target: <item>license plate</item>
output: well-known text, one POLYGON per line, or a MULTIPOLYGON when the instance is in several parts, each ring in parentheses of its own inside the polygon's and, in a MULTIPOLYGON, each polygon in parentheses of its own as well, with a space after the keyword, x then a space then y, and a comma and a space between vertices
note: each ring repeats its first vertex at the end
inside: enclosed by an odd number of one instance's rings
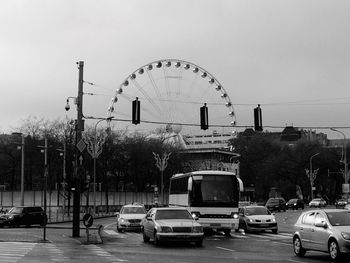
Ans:
POLYGON ((222 225, 219 223, 211 223, 210 226, 215 227, 219 227, 222 225))
POLYGON ((259 226, 264 227, 268 227, 268 224, 262 224, 259 226))

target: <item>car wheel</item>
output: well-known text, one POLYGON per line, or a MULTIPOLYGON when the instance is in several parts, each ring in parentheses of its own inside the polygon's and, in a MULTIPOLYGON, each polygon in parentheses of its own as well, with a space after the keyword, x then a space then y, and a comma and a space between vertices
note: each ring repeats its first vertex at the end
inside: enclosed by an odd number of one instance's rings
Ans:
POLYGON ((231 230, 229 229, 225 229, 224 232, 225 236, 230 237, 231 236, 230 232, 231 234, 231 230))
POLYGON ((150 241, 150 238, 145 234, 144 229, 142 230, 143 236, 143 241, 146 243, 150 241))
POLYGON ((120 233, 124 232, 123 231, 123 229, 121 227, 120 229, 118 225, 117 227, 117 231, 120 233))
POLYGON ((157 232, 155 230, 154 232, 154 236, 153 241, 154 239, 154 245, 159 246, 160 244, 160 242, 157 236, 157 232))
POLYGON ((278 229, 273 229, 272 232, 273 234, 277 234, 278 233, 278 229))
POLYGON ((329 255, 332 260, 336 260, 340 258, 340 254, 339 247, 336 241, 333 239, 332 241, 331 239, 328 245, 328 247, 329 255))
POLYGON ((293 239, 293 248, 294 252, 297 256, 302 257, 305 255, 306 251, 302 246, 300 238, 297 236, 296 235, 293 239))

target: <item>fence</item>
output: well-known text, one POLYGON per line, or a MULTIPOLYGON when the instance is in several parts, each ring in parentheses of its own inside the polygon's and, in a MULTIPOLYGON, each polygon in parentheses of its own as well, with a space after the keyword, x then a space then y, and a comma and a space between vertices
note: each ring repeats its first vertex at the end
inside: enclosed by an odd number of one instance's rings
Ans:
MULTIPOLYGON (((154 203, 154 193, 150 192, 108 192, 108 196, 105 192, 98 192, 96 194, 96 212, 98 215, 111 214, 117 212, 122 205, 136 202, 141 203, 147 206, 152 206, 154 203)), ((73 207, 73 195, 71 195, 70 206, 68 209, 68 199, 62 195, 62 192, 54 190, 52 191, 47 191, 46 200, 48 219, 49 222, 59 222, 69 220, 71 219, 73 207)), ((14 206, 19 206, 21 203, 21 191, 0 191, 0 206, 3 210, 7 210, 14 206)), ((44 191, 24 191, 24 206, 44 206, 44 191)), ((93 209, 94 202, 93 197, 93 192, 86 192, 81 194, 81 200, 80 207, 82 214, 93 209)))

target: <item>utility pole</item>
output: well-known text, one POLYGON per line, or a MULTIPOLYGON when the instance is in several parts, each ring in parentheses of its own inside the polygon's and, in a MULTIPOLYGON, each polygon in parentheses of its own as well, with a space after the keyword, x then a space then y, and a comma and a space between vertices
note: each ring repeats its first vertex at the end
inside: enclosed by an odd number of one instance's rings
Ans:
MULTIPOLYGON (((48 152, 47 154, 48 148, 48 139, 46 138, 45 137, 44 155, 44 212, 45 216, 44 220, 46 221, 47 207, 47 189, 48 171, 48 152)), ((45 242, 46 240, 46 222, 44 222, 43 239, 45 242)))
POLYGON ((77 62, 79 71, 78 89, 77 104, 77 113, 76 132, 75 167, 75 188, 73 192, 73 218, 72 237, 80 237, 80 208, 81 178, 82 162, 83 158, 82 151, 78 151, 78 146, 82 143, 82 131, 84 130, 83 111, 82 113, 83 105, 83 74, 84 62, 82 61, 77 62))
POLYGON ((21 139, 21 206, 24 206, 24 169, 25 161, 24 163, 25 153, 25 139, 24 134, 22 134, 21 139))

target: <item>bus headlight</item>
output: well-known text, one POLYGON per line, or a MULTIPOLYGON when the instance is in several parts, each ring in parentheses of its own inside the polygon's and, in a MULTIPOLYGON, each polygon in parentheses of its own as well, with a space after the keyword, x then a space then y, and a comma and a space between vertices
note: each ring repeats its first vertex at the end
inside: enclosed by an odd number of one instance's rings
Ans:
POLYGON ((232 212, 231 215, 232 218, 237 219, 239 218, 238 214, 234 212, 232 212))
POLYGON ((192 212, 192 214, 191 214, 194 219, 198 219, 200 216, 200 212, 192 212))

